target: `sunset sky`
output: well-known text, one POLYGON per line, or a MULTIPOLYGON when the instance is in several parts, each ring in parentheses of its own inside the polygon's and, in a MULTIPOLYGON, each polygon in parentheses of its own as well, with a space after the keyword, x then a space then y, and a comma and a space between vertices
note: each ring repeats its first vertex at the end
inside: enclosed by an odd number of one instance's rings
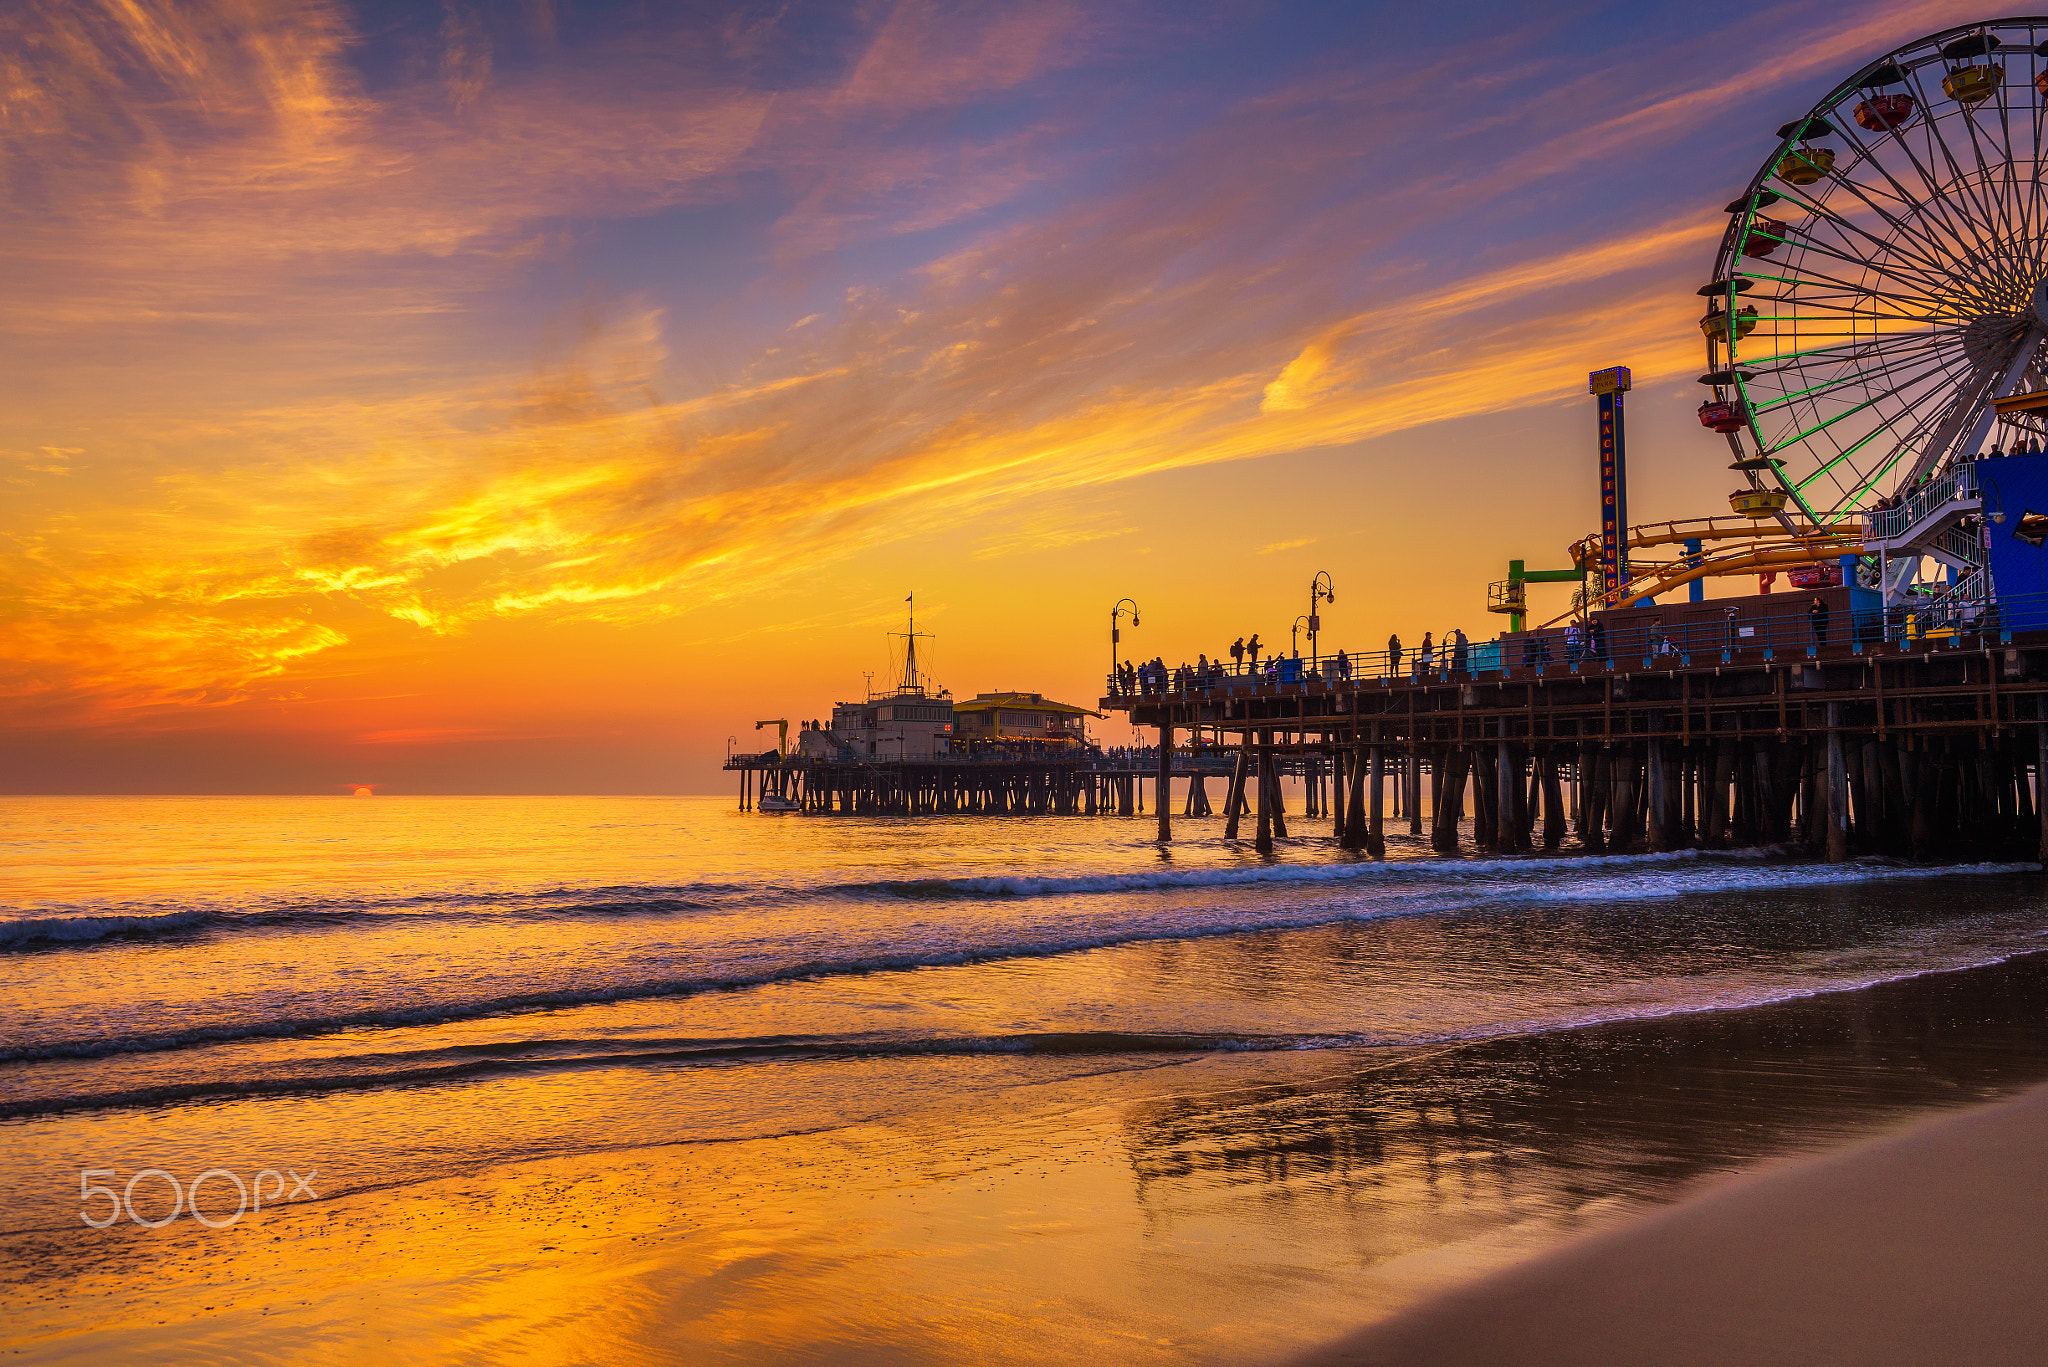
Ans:
POLYGON ((6 175, 0 426, 0 789, 25 792, 720 792, 727 737, 758 749, 754 719, 819 717, 887 667, 887 637, 914 590, 940 681, 960 694, 1006 687, 1092 703, 1107 664, 1109 607, 1127 594, 1144 609, 1130 649, 1176 662, 1250 631, 1283 642, 1318 569, 1336 580, 1325 645, 1376 649, 1390 630, 1494 632, 1483 590, 1512 557, 1549 567, 1598 522, 1588 369, 1632 365, 1632 511, 1637 520, 1725 511, 1727 447, 1697 427, 1700 299, 1729 200, 1775 146, 1771 132, 1886 47, 1981 14, 1958 4, 1631 5, 698 3, 317 4, 310 0, 34 0, 0 9, 0 161, 6 175))

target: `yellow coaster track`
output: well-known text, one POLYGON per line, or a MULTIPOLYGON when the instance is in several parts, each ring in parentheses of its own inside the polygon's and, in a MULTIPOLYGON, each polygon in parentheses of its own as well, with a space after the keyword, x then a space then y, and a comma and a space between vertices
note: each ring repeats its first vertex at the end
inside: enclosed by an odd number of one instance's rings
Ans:
MULTIPOLYGON (((1629 560, 1629 577, 1619 589, 1607 594, 1589 595, 1583 611, 1602 610, 1661 595, 1702 578, 1735 576, 1837 562, 1841 557, 1862 553, 1862 527, 1860 518, 1833 526, 1773 523, 1768 531, 1751 519, 1739 517, 1712 517, 1641 524, 1630 529, 1629 551, 1679 546, 1688 541, 1702 542, 1702 550, 1669 560, 1629 560)), ((1569 549, 1575 563, 1584 569, 1598 570, 1599 540, 1596 534, 1579 540, 1569 549)), ((1578 606, 1542 624, 1548 628, 1579 614, 1578 606)))

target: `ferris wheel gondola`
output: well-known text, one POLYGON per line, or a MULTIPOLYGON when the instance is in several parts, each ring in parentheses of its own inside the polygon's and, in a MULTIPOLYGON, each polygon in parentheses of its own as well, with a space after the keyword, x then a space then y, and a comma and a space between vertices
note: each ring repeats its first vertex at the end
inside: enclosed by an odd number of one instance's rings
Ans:
POLYGON ((1905 45, 1868 64, 1778 133, 1777 147, 1734 203, 1704 297, 1708 398, 1698 413, 1703 426, 1726 436, 1745 480, 1737 511, 1775 516, 1790 530, 1832 528, 1984 447, 1996 419, 2039 424, 2042 406, 2012 402, 2048 388, 2048 188, 2048 18, 2019 18, 1955 28, 1905 45))

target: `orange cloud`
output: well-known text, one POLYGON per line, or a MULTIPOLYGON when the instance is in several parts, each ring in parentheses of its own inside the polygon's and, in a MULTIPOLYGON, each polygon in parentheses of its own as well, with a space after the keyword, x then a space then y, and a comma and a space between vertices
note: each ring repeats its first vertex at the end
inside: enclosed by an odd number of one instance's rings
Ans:
MULTIPOLYGON (((1081 517, 1043 510, 1053 498, 1171 472, 1359 444, 1430 423, 1554 404, 1580 392, 1589 366, 1625 358, 1645 384, 1697 368, 1694 287, 1721 231, 1720 194, 1502 227, 1483 216, 1536 180, 1647 155, 1702 111, 1781 89, 1918 18, 1904 6, 1821 43, 1795 32, 1755 71, 1701 83, 1643 53, 1505 115, 1482 100, 1471 50, 1434 51, 1239 101, 1117 175, 1024 215, 985 217, 1100 155, 1070 140, 1082 113, 1040 111, 997 129, 935 137, 918 117, 1031 86, 1077 63, 1107 25, 1085 6, 887 8, 843 72, 777 87, 623 40, 587 60, 520 69, 453 8, 426 76, 370 89, 349 58, 361 37, 334 3, 133 3, 21 6, 0 20, 0 173, 10 197, 0 263, 11 290, 0 343, 43 397, 0 432, 0 691, 17 726, 128 724, 156 713, 233 709, 324 672, 377 674, 521 622, 632 628, 860 562, 879 548, 973 528, 972 556, 987 561, 1122 538, 1135 520, 1108 503, 1081 517), (666 209, 758 195, 752 176, 780 187, 755 236, 761 272, 693 313, 662 255, 573 302, 529 297, 593 223, 641 225, 666 209), (841 279, 823 253, 942 228, 929 249, 841 279), (1431 254, 1440 224, 1481 214, 1466 250, 1431 254)), ((367 745, 441 744, 490 727, 368 726, 367 745)), ((744 55, 775 45, 743 24, 719 38, 744 55)), ((1314 541, 1258 537, 1273 554, 1314 541)))

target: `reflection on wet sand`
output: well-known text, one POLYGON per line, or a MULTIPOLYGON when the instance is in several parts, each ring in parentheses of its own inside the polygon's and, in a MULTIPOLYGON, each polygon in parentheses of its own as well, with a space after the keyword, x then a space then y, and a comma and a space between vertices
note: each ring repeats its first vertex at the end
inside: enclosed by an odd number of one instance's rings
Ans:
MULTIPOLYGON (((938 1101, 892 1118, 743 1141, 660 1146, 539 1161, 272 1212, 227 1231, 49 1231, 13 1237, 3 1252, 8 1345, 29 1361, 201 1354, 225 1361, 294 1360, 724 1362, 1240 1361, 1279 1358, 1591 1224, 1674 1195, 1697 1177, 1879 1128, 1906 1114, 2006 1093, 2048 1075, 2048 955, 1746 1010, 1621 1023, 1437 1049, 1216 1056, 1146 1069, 1106 1058, 1099 1073, 985 1093, 968 1109, 938 1101)), ((870 1088, 894 1089, 925 1063, 901 1058, 862 1065, 870 1088)), ((753 1085, 774 1087, 777 1065, 761 1068, 753 1085)))
POLYGON ((1335 1183, 1368 1192, 1419 1180, 1493 1187, 1504 1202, 1528 1197, 1545 1173, 1557 1176, 1561 1191, 1650 1197, 1701 1175, 1792 1149, 1818 1147, 1903 1111, 1962 1104, 2008 1093, 2048 1075, 2048 953, 1974 970, 1937 974, 1752 1008, 1610 1023, 1443 1048, 1353 1052, 1346 1068, 1312 1077, 1154 1098, 1127 1106, 1123 1134, 1140 1192, 1171 1182, 1335 1183))

